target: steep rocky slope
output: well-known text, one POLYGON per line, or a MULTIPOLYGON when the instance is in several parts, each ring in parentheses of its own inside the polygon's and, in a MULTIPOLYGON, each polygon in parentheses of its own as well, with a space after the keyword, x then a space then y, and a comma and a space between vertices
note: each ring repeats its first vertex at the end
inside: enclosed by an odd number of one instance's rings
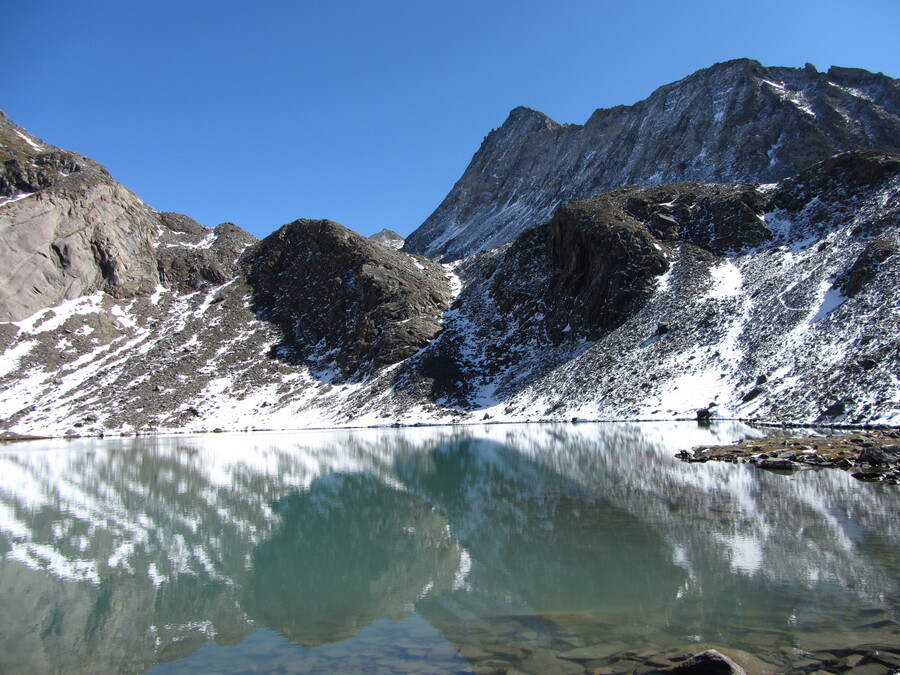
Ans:
POLYGON ((526 227, 549 218, 559 204, 629 184, 650 186, 687 180, 709 182, 739 181, 768 183, 784 179, 843 150, 872 148, 900 153, 900 81, 858 69, 834 67, 821 74, 810 65, 803 69, 767 67, 745 58, 715 65, 661 88, 634 105, 597 110, 584 125, 559 124, 541 113, 521 107, 513 110, 502 126, 488 135, 461 178, 434 213, 406 239, 405 250, 444 260, 455 260, 514 240, 526 227))
POLYGON ((295 406, 308 398, 315 402, 312 420, 330 410, 330 380, 358 379, 415 353, 438 331, 451 293, 440 265, 366 239, 328 221, 296 221, 260 242, 229 222, 209 229, 180 214, 156 212, 111 178, 103 167, 84 157, 47 146, 4 117, 0 121, 0 148, 5 154, 4 197, 0 202, 0 347, 0 416, 4 429, 24 425, 38 433, 84 433, 102 433, 105 429, 178 428, 207 423, 211 412, 224 425, 234 425, 236 409, 242 418, 285 397, 295 406), (217 413, 225 400, 233 405, 217 413))
MULTIPOLYGON (((900 359, 897 340, 900 231, 900 157, 871 151, 842 154, 777 185, 683 183, 651 188, 623 188, 561 207, 550 221, 528 229, 511 245, 471 258, 456 268, 467 284, 447 318, 445 329, 415 362, 423 373, 439 370, 432 383, 432 396, 462 410, 484 409, 485 417, 528 417, 653 418, 691 415, 699 408, 711 408, 716 415, 833 422, 895 421, 900 413, 898 378, 900 359)), ((422 378, 410 372, 410 387, 421 387, 422 378)))

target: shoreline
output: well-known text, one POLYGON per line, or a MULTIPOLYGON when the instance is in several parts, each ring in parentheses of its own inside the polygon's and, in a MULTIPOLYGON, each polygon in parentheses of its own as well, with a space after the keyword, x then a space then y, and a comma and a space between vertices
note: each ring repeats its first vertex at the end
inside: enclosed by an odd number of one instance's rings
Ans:
MULTIPOLYGON (((35 434, 21 433, 9 430, 0 430, 0 444, 42 440, 66 440, 190 435, 289 432, 341 430, 392 429, 434 427, 461 427, 495 425, 538 424, 646 424, 680 422, 685 423, 692 422, 705 427, 723 423, 740 423, 752 427, 771 429, 811 429, 847 432, 842 435, 865 434, 889 434, 897 431, 896 442, 900 445, 900 425, 876 423, 854 424, 828 424, 809 422, 768 421, 743 418, 719 418, 705 419, 686 417, 662 419, 594 419, 574 417, 570 419, 542 419, 461 421, 457 419, 447 422, 443 421, 389 422, 372 424, 295 427, 274 427, 194 429, 156 429, 112 429, 82 433, 48 434, 35 434)), ((723 450, 743 441, 737 441, 733 444, 718 446, 698 446, 690 450, 723 450)), ((706 460, 695 459, 691 461, 727 461, 724 457, 707 455, 706 460)), ((792 439, 806 438, 807 435, 793 434, 783 438, 792 439)), ((689 451, 681 450, 678 456, 682 454, 689 451)), ((734 457, 744 457, 740 453, 734 457)))

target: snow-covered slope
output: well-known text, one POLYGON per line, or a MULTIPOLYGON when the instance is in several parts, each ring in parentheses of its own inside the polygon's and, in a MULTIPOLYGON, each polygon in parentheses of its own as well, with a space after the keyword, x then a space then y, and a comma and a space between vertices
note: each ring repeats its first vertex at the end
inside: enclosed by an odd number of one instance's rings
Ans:
POLYGON ((765 67, 755 61, 743 59, 714 65, 661 88, 634 105, 597 110, 584 125, 558 124, 541 113, 521 107, 513 110, 502 126, 488 135, 461 178, 434 213, 407 238, 404 249, 450 262, 514 240, 527 226, 549 219, 559 204, 630 184, 650 186, 688 180, 710 182, 739 181, 768 183, 784 179, 842 150, 873 148, 900 153, 900 81, 858 69, 834 67, 821 74, 810 65, 803 69, 765 67))
POLYGON ((498 419, 583 417, 609 419, 692 417, 701 407, 726 417, 856 423, 900 421, 900 356, 896 326, 900 324, 900 158, 869 151, 844 154, 777 185, 680 184, 650 188, 624 188, 561 208, 550 221, 525 231, 512 245, 470 259, 456 269, 468 282, 447 317, 445 330, 416 361, 408 377, 412 388, 432 371, 431 395, 448 406, 498 419))

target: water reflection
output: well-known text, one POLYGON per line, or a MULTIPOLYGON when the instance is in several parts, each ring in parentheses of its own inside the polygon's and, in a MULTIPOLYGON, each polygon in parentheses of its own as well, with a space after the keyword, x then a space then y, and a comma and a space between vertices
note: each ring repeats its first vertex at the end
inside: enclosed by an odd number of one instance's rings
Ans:
POLYGON ((860 484, 842 471, 805 472, 789 478, 738 465, 681 465, 672 455, 683 447, 758 433, 738 425, 699 428, 693 424, 506 426, 47 442, 7 447, 0 454, 0 590, 4 606, 18 609, 0 614, 0 672, 116 672, 146 669, 155 663, 221 656, 219 644, 243 654, 272 630, 325 668, 341 670, 337 655, 359 654, 358 635, 393 662, 434 661, 449 645, 465 654, 497 654, 501 643, 589 642, 600 638, 661 646, 703 639, 746 649, 792 650, 814 632, 833 631, 853 640, 863 610, 896 619, 900 572, 896 491, 891 486, 860 484), (407 645, 400 654, 384 643, 407 645))
POLYGON ((674 602, 674 592, 687 576, 674 562, 659 535, 636 517, 613 504, 598 486, 561 475, 555 468, 518 452, 517 447, 483 439, 450 440, 428 452, 398 459, 396 467, 399 478, 422 499, 433 504, 453 525, 455 535, 473 561, 466 588, 483 606, 492 603, 491 613, 540 613, 626 607, 660 607, 674 602))
POLYGON ((449 591, 460 566, 460 552, 445 518, 409 493, 384 484, 368 474, 332 474, 314 480, 307 491, 288 495, 272 505, 282 520, 268 539, 258 545, 251 554, 251 569, 243 602, 245 610, 260 623, 301 644, 314 645, 348 639, 365 626, 381 618, 402 619, 425 593, 449 591))

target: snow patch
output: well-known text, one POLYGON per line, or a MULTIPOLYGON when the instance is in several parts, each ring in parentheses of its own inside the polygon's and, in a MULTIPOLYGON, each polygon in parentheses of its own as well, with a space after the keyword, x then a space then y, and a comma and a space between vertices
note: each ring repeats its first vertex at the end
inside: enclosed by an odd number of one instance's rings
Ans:
POLYGON ((831 287, 832 280, 826 280, 822 285, 827 287, 822 296, 818 309, 814 315, 810 320, 811 324, 817 323, 823 319, 839 307, 849 299, 839 290, 831 287))
POLYGON ((12 323, 26 333, 40 333, 58 329, 72 316, 93 313, 99 313, 103 311, 103 302, 104 294, 99 291, 89 296, 82 296, 65 302, 55 307, 40 310, 30 317, 12 323), (47 316, 49 312, 51 316, 47 316))
POLYGON ((740 270, 729 260, 725 260, 720 264, 710 269, 711 283, 710 287, 703 299, 721 299, 739 295, 741 294, 743 282, 740 270))
POLYGON ((442 266, 444 270, 446 278, 450 288, 451 294, 451 305, 460 294, 463 288, 463 283, 456 271, 461 261, 456 261, 456 262, 444 264, 442 266))
POLYGON ((37 193, 22 193, 9 197, 0 197, 0 207, 26 198, 37 193))
POLYGON ((16 130, 17 135, 23 140, 34 150, 41 153, 45 148, 34 139, 25 134, 20 131, 16 130))

